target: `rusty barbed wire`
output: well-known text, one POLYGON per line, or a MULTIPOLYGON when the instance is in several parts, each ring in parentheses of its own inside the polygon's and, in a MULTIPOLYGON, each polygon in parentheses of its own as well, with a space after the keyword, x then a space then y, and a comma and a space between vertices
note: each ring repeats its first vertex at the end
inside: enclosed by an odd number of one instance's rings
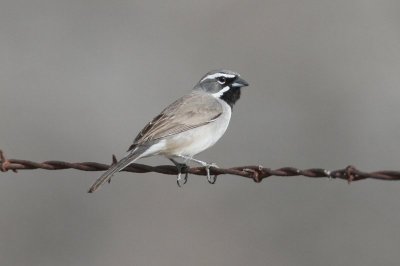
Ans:
MULTIPOLYGON (((367 179, 388 180, 400 180, 400 171, 391 171, 391 170, 371 172, 363 172, 350 165, 343 169, 335 170, 328 170, 320 168, 300 169, 293 167, 284 167, 276 169, 266 168, 260 165, 250 165, 228 168, 218 168, 210 167, 211 174, 216 176, 229 174, 248 178, 253 180, 258 183, 267 177, 274 176, 288 177, 301 176, 312 178, 324 178, 341 179, 346 180, 350 183, 354 181, 367 179)), ((27 160, 13 159, 7 159, 1 149, 0 151, 0 171, 5 172, 11 170, 15 172, 18 170, 31 170, 35 169, 54 170, 74 169, 84 171, 103 171, 108 169, 110 165, 94 162, 84 162, 74 163, 62 161, 47 161, 39 163, 27 160)), ((152 166, 134 163, 123 170, 128 172, 143 173, 154 172, 169 175, 178 175, 177 167, 171 165, 166 165, 152 166)), ((204 167, 190 167, 187 172, 190 174, 206 176, 206 172, 204 167)), ((116 158, 113 154, 112 163, 116 163, 116 158)))

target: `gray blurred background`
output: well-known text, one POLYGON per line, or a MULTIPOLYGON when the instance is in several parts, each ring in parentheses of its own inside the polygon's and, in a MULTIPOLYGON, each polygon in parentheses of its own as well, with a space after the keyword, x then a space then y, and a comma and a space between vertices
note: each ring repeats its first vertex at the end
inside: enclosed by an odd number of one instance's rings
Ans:
MULTIPOLYGON (((399 169, 400 143, 399 105, 400 87, 400 1, 347 0, 331 1, 320 0, 216 1, 103 1, 1 0, 0 6, 0 146, 9 157, 39 161, 52 160, 111 162, 113 152, 120 158, 144 124, 173 100, 186 93, 209 70, 222 67, 238 71, 252 86, 243 89, 242 98, 235 107, 229 130, 219 143, 197 157, 225 167, 259 163, 267 167, 295 166, 300 168, 319 167, 337 169, 353 164, 365 171, 399 169)), ((400 260, 400 182, 362 181, 350 185, 340 180, 271 177, 258 184, 240 177, 222 176, 213 187, 202 177, 192 176, 181 190, 176 185, 174 175, 120 173, 98 193, 90 195, 85 192, 101 172, 53 171, 36 170, 0 173, 0 265, 398 265, 400 260)), ((162 157, 140 161, 153 165, 170 163, 162 157)))

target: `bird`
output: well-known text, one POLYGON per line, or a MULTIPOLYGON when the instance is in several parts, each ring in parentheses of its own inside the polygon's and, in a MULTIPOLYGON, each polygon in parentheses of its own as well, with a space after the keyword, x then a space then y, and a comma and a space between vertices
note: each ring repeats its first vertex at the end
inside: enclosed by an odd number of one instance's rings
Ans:
POLYGON ((115 163, 95 181, 87 192, 93 193, 103 184, 110 181, 112 176, 125 168, 138 159, 158 155, 166 156, 178 169, 177 182, 178 186, 185 184, 188 176, 188 162, 198 163, 206 169, 208 183, 215 183, 215 178, 210 177, 210 167, 219 167, 214 163, 207 163, 192 157, 214 145, 224 134, 229 124, 233 106, 239 99, 241 95, 241 88, 250 85, 238 73, 230 70, 218 69, 206 73, 193 88, 191 92, 183 96, 168 106, 142 129, 136 137, 123 158, 115 163), (182 171, 187 171, 183 178, 182 171))

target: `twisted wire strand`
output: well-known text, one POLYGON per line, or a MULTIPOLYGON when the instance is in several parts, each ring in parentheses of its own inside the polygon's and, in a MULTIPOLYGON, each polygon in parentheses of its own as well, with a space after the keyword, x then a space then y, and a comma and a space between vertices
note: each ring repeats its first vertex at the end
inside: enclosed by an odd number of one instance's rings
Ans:
MULTIPOLYGON (((333 178, 346 180, 349 182, 367 179, 387 180, 400 180, 400 171, 393 171, 389 170, 372 172, 363 172, 350 165, 345 168, 332 171, 320 168, 299 169, 294 167, 284 167, 276 169, 266 168, 260 165, 248 165, 229 168, 222 168, 210 167, 211 174, 216 176, 229 174, 248 178, 253 180, 258 183, 267 177, 274 176, 288 177, 301 176, 312 178, 333 178)), ((1 149, 0 151, 0 171, 5 172, 11 170, 15 172, 18 170, 31 170, 35 169, 54 170, 74 169, 84 171, 103 171, 108 169, 110 165, 94 162, 80 162, 74 163, 62 161, 45 161, 40 163, 27 160, 13 159, 7 159, 1 149)), ((178 171, 176 167, 172 165, 166 165, 152 166, 141 164, 133 163, 122 171, 138 173, 145 173, 152 172, 169 175, 177 175, 178 171)), ((206 176, 206 170, 202 167, 190 167, 187 172, 190 174, 206 176)), ((114 164, 117 160, 113 154, 112 161, 114 164)))

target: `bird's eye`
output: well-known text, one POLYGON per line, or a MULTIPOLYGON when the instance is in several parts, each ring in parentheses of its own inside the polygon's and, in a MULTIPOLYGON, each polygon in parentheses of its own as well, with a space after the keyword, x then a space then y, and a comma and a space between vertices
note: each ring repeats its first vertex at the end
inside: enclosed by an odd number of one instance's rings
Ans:
POLYGON ((217 80, 220 84, 224 84, 226 82, 226 78, 224 77, 218 77, 217 80))

